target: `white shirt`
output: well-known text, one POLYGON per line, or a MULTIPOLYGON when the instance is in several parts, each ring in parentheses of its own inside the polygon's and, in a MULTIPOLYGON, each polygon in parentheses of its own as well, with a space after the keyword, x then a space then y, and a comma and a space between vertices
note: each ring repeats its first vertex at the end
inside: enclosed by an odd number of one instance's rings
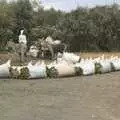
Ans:
POLYGON ((26 36, 24 35, 20 35, 19 38, 19 43, 22 43, 27 44, 26 36))

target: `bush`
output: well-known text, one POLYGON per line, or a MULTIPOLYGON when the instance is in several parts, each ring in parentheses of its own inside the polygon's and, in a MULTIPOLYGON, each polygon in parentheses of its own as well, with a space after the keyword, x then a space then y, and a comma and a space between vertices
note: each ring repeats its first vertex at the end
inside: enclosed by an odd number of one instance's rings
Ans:
POLYGON ((12 68, 11 66, 9 70, 11 77, 11 78, 24 80, 27 79, 25 80, 29 79, 30 74, 29 73, 29 69, 26 67, 21 68, 20 71, 20 73, 17 68, 12 68))
POLYGON ((95 63, 95 73, 97 74, 101 74, 101 67, 102 67, 100 63, 95 63))

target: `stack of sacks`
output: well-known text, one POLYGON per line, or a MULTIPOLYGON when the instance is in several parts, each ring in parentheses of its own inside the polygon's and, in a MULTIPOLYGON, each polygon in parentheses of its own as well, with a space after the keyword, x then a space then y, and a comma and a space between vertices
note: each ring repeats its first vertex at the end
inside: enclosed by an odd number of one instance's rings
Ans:
POLYGON ((75 64, 76 63, 80 61, 80 56, 78 56, 72 53, 64 52, 62 56, 62 60, 66 61, 66 62, 75 64))
POLYGON ((95 66, 93 61, 88 59, 87 60, 81 59, 81 61, 82 62, 78 63, 75 64, 75 68, 80 68, 79 71, 80 69, 80 74, 85 75, 91 75, 95 73, 95 66))
POLYGON ((27 67, 29 71, 30 76, 28 77, 31 79, 43 78, 47 77, 46 70, 46 66, 44 62, 41 63, 39 62, 34 65, 32 65, 31 61, 27 66, 27 67))
POLYGON ((59 77, 74 76, 76 73, 75 68, 73 64, 70 64, 65 61, 61 61, 57 62, 54 62, 47 66, 47 73, 48 77, 59 77))
POLYGON ((9 60, 4 64, 0 65, 0 78, 6 78, 10 77, 9 69, 11 65, 11 60, 9 60))

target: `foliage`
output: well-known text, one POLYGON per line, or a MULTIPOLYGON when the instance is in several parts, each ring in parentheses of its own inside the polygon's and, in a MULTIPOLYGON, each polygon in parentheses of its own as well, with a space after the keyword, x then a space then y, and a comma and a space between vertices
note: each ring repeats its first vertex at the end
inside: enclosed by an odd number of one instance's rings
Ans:
POLYGON ((80 76, 83 75, 83 71, 82 68, 78 67, 75 67, 75 70, 76 76, 80 76))
POLYGON ((52 67, 50 68, 46 67, 46 72, 48 77, 51 78, 56 78, 58 75, 58 71, 54 68, 56 67, 52 67))
POLYGON ((24 69, 23 67, 20 71, 19 79, 23 80, 28 79, 29 79, 30 73, 29 75, 29 70, 26 66, 24 69))
POLYGON ((97 74, 101 74, 101 70, 102 66, 100 63, 95 63, 95 73, 97 74))
POLYGON ((14 5, 13 7, 15 15, 16 23, 16 25, 14 29, 14 36, 15 34, 14 38, 15 37, 14 41, 17 42, 18 40, 18 35, 20 34, 20 30, 23 29, 25 30, 25 34, 27 35, 28 43, 30 43, 30 37, 32 25, 32 19, 33 11, 31 3, 30 4, 29 0, 17 0, 17 1, 14 5))
POLYGON ((17 68, 12 68, 11 66, 9 70, 11 77, 11 78, 24 80, 27 79, 25 80, 29 79, 30 74, 29 73, 29 69, 26 67, 21 68, 20 71, 20 73, 17 68))
POLYGON ((30 2, 33 0, 19 0, 12 2, 8 3, 4 0, 0 0, 0 5, 0 48, 5 47, 7 42, 11 39, 16 42, 18 42, 18 36, 20 32, 20 30, 24 28, 25 30, 25 34, 27 35, 28 45, 32 44, 36 41, 42 38, 45 38, 50 35, 51 36, 55 39, 59 39, 66 43, 70 48, 71 51, 79 52, 80 51, 119 51, 120 49, 120 16, 120 12, 119 5, 115 4, 110 6, 102 6, 100 7, 98 6, 94 8, 84 8, 80 7, 68 13, 63 12, 54 10, 53 8, 49 10, 44 10, 42 6, 38 4, 37 0, 34 2, 30 2))

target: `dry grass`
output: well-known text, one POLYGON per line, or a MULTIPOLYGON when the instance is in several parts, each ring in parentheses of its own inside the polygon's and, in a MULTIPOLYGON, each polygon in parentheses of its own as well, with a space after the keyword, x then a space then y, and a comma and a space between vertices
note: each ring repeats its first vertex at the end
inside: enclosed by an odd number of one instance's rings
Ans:
MULTIPOLYGON (((115 56, 119 56, 120 58, 120 52, 108 52, 110 53, 106 52, 101 52, 97 53, 93 52, 89 52, 85 53, 74 53, 81 56, 81 58, 88 58, 92 57, 93 58, 101 56, 104 54, 105 57, 115 56)), ((0 64, 4 63, 5 62, 10 59, 12 60, 12 64, 17 65, 18 64, 19 66, 20 60, 20 59, 18 55, 9 53, 0 53, 0 64)), ((32 59, 29 57, 27 57, 26 60, 27 62, 26 63, 32 60, 38 61, 36 60, 42 60, 40 58, 36 59, 32 59)), ((46 64, 47 63, 51 61, 45 60, 46 64)))
POLYGON ((10 59, 11 59, 13 63, 17 63, 15 62, 19 61, 19 56, 15 54, 7 53, 0 53, 0 62, 1 64, 5 62, 10 59))
POLYGON ((102 56, 104 54, 105 57, 107 58, 111 56, 119 56, 120 58, 120 52, 108 52, 110 53, 106 52, 101 52, 97 53, 89 52, 91 53, 87 52, 89 53, 79 53, 81 54, 77 53, 83 58, 88 58, 92 57, 93 58, 102 56))

